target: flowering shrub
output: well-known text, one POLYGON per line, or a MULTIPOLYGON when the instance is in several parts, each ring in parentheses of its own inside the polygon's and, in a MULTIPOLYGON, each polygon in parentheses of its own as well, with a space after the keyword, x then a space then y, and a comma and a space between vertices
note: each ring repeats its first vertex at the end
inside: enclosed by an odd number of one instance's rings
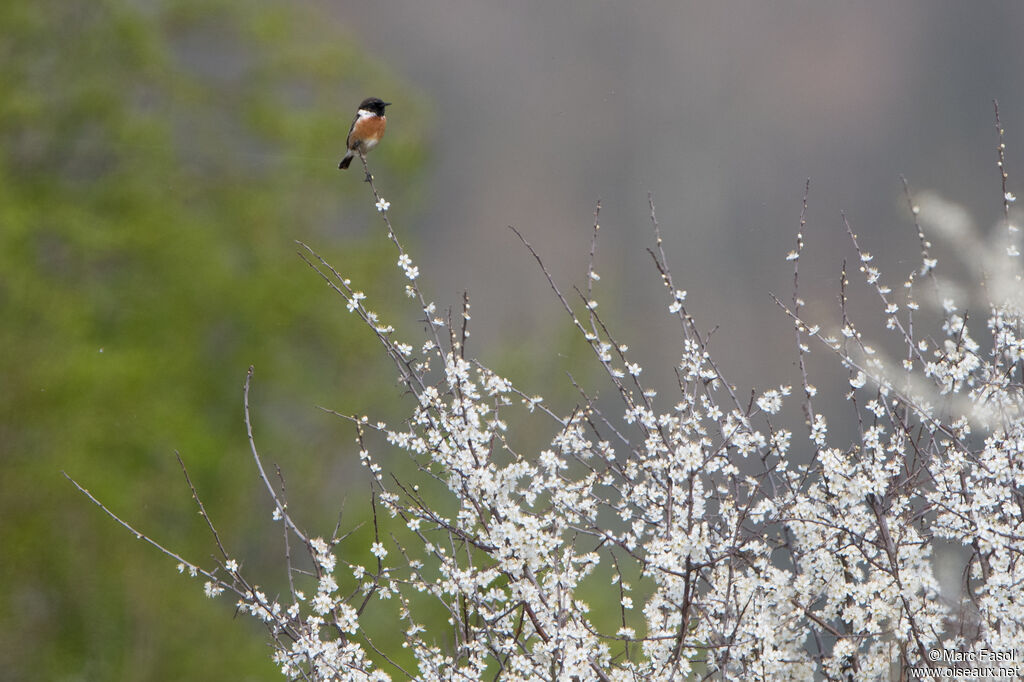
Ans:
POLYGON ((921 243, 921 264, 895 293, 849 227, 860 275, 879 299, 888 328, 904 351, 896 362, 869 344, 847 309, 847 271, 841 276, 840 319, 833 332, 806 318, 799 288, 799 264, 804 252, 802 213, 795 251, 792 301, 776 300, 793 322, 800 375, 794 383, 742 400, 716 363, 667 264, 652 201, 653 261, 666 290, 666 312, 678 319, 682 353, 674 370, 679 390, 667 400, 645 384, 643 370, 597 312, 593 257, 585 286, 569 298, 556 286, 538 254, 517 232, 618 395, 619 416, 581 389, 579 403, 565 414, 464 354, 471 307, 466 299, 459 317, 441 313, 418 286, 419 270, 396 236, 385 202, 366 172, 408 295, 425 318, 424 337, 406 340, 368 306, 369 297, 303 243, 301 255, 378 339, 416 403, 406 421, 394 425, 350 415, 377 505, 408 530, 409 541, 373 541, 376 566, 339 565, 333 550, 339 539, 314 537, 294 524, 283 496, 268 479, 249 427, 253 459, 275 503, 274 517, 311 559, 311 573, 295 569, 288 549, 290 594, 273 600, 256 587, 224 549, 216 567, 205 569, 148 540, 179 560, 179 570, 204 577, 207 596, 232 593, 240 609, 267 624, 280 670, 290 680, 685 680, 709 676, 730 679, 886 679, 912 668, 949 668, 938 652, 1024 651, 1024 383, 1024 292, 1011 210, 1014 197, 1003 184, 1005 220, 993 247, 953 224, 953 211, 937 197, 906 195, 921 243), (986 269, 987 320, 974 325, 940 279, 925 228, 970 243, 986 269), (851 444, 833 439, 805 361, 813 347, 832 354, 849 372, 849 386, 838 387, 856 416, 858 437, 851 444), (387 473, 373 453, 374 437, 409 455, 422 471, 446 486, 448 501, 428 500, 387 473), (404 630, 402 647, 414 655, 415 669, 405 669, 359 627, 366 609, 391 609, 404 630), (610 577, 618 617, 593 614, 580 586, 602 567, 610 577), (536 453, 519 452, 507 416, 515 411, 551 434, 549 446, 536 453), (424 597, 435 601, 449 614, 447 632, 428 631, 413 605, 424 597), (936 579, 939 552, 963 562, 962 585, 953 593, 936 579), (940 330, 922 332, 922 284, 942 301, 940 330), (805 424, 779 424, 786 402, 799 400, 805 424), (342 592, 339 569, 359 587, 342 592))

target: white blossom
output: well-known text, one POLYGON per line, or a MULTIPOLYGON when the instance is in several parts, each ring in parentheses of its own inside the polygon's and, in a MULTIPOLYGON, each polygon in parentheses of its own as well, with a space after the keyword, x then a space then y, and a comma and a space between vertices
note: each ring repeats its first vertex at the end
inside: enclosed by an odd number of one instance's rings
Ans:
MULTIPOLYGON (((343 282, 351 321, 368 326, 394 361, 406 413, 383 420, 361 413, 347 417, 356 447, 344 444, 346 475, 362 476, 372 491, 373 525, 326 538, 297 530, 279 492, 272 492, 277 532, 288 531, 286 586, 260 588, 229 558, 207 571, 176 558, 178 571, 210 578, 202 588, 209 598, 232 590, 238 611, 265 624, 283 676, 322 682, 381 682, 390 678, 375 662, 401 659, 401 675, 421 680, 676 680, 703 678, 730 680, 888 679, 929 664, 927 651, 1024 650, 1024 536, 1020 512, 1024 477, 1024 309, 1015 285, 987 287, 984 298, 957 303, 935 280, 943 304, 932 329, 928 297, 915 297, 918 275, 903 275, 904 293, 892 295, 871 255, 854 243, 879 313, 876 327, 850 321, 845 306, 830 320, 807 321, 802 300, 790 313, 800 365, 793 381, 757 394, 729 381, 695 322, 684 316, 676 367, 647 369, 657 389, 640 386, 641 365, 623 360, 628 348, 592 314, 571 321, 604 374, 597 390, 574 376, 574 399, 545 398, 468 356, 458 324, 447 327, 448 313, 402 280, 422 311, 408 336, 363 307, 366 296, 343 282), (805 355, 819 344, 846 380, 822 379, 805 355), (402 652, 381 652, 371 623, 387 623, 402 652), (389 462, 397 455, 409 457, 408 474, 394 474, 389 462)), ((994 281, 1018 282, 1020 264, 1004 257, 1001 242, 985 246, 994 281)), ((672 313, 680 313, 686 296, 663 270, 672 313)), ((946 206, 947 235, 968 234, 969 224, 946 206)), ((416 280, 420 272, 399 245, 398 267, 406 280, 416 280)), ((922 201, 922 233, 937 204, 922 201)), ((924 255, 919 273, 934 274, 938 262, 924 255)))

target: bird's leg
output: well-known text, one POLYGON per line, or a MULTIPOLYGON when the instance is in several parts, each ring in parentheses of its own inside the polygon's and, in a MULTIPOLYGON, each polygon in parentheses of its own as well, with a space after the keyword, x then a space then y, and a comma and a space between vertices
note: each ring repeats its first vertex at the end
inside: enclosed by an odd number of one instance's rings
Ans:
POLYGON ((373 178, 372 174, 368 171, 368 166, 364 152, 358 151, 361 160, 364 168, 365 173, 365 177, 364 181, 368 183, 372 182, 373 178))

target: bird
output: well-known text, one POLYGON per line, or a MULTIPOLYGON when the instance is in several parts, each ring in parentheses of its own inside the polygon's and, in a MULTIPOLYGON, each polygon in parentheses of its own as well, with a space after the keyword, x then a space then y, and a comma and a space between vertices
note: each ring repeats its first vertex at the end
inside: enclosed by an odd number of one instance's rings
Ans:
POLYGON ((385 108, 391 104, 374 97, 362 100, 349 131, 346 142, 346 153, 339 164, 339 169, 347 169, 356 154, 365 154, 375 147, 385 132, 386 124, 385 108))

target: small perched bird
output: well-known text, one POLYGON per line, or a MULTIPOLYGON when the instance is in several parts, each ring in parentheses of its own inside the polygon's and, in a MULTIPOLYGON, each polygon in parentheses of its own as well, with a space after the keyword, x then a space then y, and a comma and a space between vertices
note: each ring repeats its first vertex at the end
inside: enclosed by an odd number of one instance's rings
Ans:
POLYGON ((365 154, 375 147, 385 132, 386 126, 385 108, 391 104, 376 98, 367 98, 360 104, 347 137, 346 143, 347 151, 339 165, 339 169, 347 169, 356 155, 360 153, 365 154))

